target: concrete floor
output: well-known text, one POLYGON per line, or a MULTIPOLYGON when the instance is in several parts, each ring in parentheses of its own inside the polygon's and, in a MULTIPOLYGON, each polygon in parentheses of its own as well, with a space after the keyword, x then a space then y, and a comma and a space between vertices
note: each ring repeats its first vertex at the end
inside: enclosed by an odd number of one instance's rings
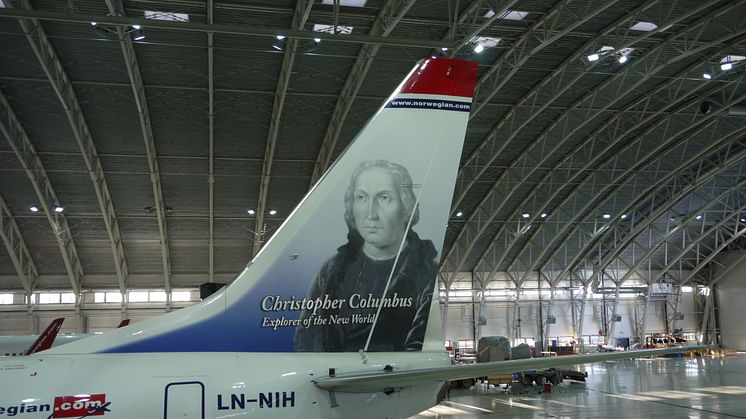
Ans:
POLYGON ((452 390, 448 400, 412 418, 425 418, 596 418, 746 418, 746 355, 719 358, 665 358, 645 360, 629 360, 589 364, 577 367, 582 371, 588 371, 587 383, 564 383, 555 387, 551 393, 540 394, 535 390, 521 395, 507 395, 495 390, 452 390))

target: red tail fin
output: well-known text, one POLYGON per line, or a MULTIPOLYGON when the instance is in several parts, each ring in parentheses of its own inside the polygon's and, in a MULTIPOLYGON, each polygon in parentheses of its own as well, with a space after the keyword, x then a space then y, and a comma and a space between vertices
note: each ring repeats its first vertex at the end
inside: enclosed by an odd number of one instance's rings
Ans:
POLYGON ((117 327, 117 328, 121 328, 126 326, 130 323, 130 319, 125 319, 121 321, 117 327))
POLYGON ((52 346, 57 335, 64 321, 64 318, 58 318, 53 320, 47 328, 42 332, 34 343, 26 351, 25 355, 30 355, 48 349, 52 346))

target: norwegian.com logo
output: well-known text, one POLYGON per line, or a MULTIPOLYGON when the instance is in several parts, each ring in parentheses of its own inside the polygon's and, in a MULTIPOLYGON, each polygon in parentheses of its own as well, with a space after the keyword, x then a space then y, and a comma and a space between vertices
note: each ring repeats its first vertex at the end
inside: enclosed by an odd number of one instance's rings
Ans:
POLYGON ((80 394, 82 395, 55 397, 53 412, 50 418, 54 419, 59 418, 76 418, 94 416, 102 416, 109 411, 108 407, 110 403, 106 401, 106 394, 94 394, 88 395, 80 394))

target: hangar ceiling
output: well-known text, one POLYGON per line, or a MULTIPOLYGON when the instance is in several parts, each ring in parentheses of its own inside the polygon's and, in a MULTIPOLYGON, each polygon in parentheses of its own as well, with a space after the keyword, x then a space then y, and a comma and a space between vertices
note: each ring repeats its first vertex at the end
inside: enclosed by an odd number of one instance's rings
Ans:
POLYGON ((499 271, 518 284, 537 275, 551 284, 570 277, 585 283, 593 278, 694 281, 707 281, 724 268, 717 265, 718 255, 743 246, 746 227, 746 110, 746 1, 652 0, 529 0, 523 1, 363 0, 246 0, 242 1, 2 0, 0 10, 0 161, 2 248, 0 252, 0 289, 14 291, 192 287, 208 281, 230 281, 274 231, 418 59, 435 54, 479 61, 479 77, 441 262, 441 279, 449 284, 459 272, 471 272, 485 287, 499 271), (313 32, 324 24, 328 32, 313 32))

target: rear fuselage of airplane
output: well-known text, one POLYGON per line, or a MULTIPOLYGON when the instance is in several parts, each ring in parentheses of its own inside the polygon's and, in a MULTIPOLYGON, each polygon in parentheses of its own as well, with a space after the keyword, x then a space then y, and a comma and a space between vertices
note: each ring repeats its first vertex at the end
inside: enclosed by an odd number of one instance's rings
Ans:
POLYGON ((348 373, 381 371, 389 365, 395 370, 447 366, 451 362, 445 353, 410 353, 158 353, 54 355, 5 359, 0 362, 0 382, 15 384, 0 391, 0 417, 41 418, 73 418, 102 416, 106 418, 218 418, 241 417, 282 418, 383 418, 406 417, 426 409, 434 404, 442 384, 437 382, 407 388, 389 393, 330 393, 315 386, 312 381, 317 378, 348 373))

